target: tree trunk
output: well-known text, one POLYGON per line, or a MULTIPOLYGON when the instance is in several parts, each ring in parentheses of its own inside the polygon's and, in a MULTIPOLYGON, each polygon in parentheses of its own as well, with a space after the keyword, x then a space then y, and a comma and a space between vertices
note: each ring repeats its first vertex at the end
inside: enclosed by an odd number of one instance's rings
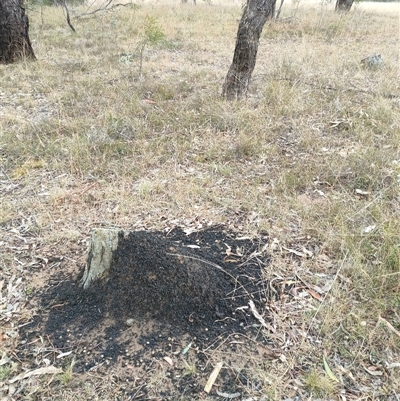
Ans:
POLYGON ((337 0, 335 8, 336 11, 346 11, 346 12, 350 11, 351 8, 353 4, 354 0, 337 0))
POLYGON ((233 60, 225 80, 223 87, 223 91, 222 95, 229 100, 238 99, 247 93, 252 73, 255 66, 260 36, 264 25, 267 19, 272 18, 275 8, 276 0, 248 0, 239 24, 233 60))
POLYGON ((11 63, 24 58, 30 58, 35 59, 35 57, 28 34, 29 28, 29 23, 28 18, 25 13, 24 3, 23 0, 0 0, 0 63, 6 64, 11 63))

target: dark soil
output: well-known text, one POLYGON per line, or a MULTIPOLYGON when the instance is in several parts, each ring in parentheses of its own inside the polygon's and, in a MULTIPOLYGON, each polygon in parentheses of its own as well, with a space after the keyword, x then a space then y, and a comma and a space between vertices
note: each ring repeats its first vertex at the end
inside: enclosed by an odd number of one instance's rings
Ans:
MULTIPOLYGON (((126 238, 121 238, 119 247, 114 253, 112 266, 108 279, 96 282, 84 292, 79 284, 83 271, 74 279, 63 277, 61 271, 54 275, 40 295, 40 314, 33 323, 24 327, 27 344, 39 335, 48 337, 58 353, 72 351, 76 359, 75 370, 79 372, 100 370, 113 365, 121 380, 136 377, 134 385, 126 389, 127 394, 136 394, 134 399, 147 396, 149 391, 165 400, 177 393, 193 396, 200 393, 213 366, 210 356, 214 350, 222 351, 223 359, 230 363, 234 360, 240 341, 230 341, 228 346, 227 339, 243 337, 255 339, 261 344, 266 340, 261 336, 259 323, 249 311, 248 304, 251 298, 260 312, 264 312, 266 294, 262 287, 262 272, 268 264, 268 259, 264 254, 254 257, 254 253, 260 250, 265 244, 266 238, 250 239, 240 239, 237 234, 225 231, 220 227, 214 227, 187 235, 178 227, 168 233, 143 231, 130 233, 126 238), (160 373, 160 368, 164 379, 163 385, 155 390, 147 383, 140 384, 140 379, 160 373), (164 361, 165 356, 175 360, 173 367, 164 361), (193 365, 190 374, 186 374, 189 364, 193 365)), ((235 391, 235 380, 241 376, 225 371, 220 375, 224 380, 221 391, 235 391)))

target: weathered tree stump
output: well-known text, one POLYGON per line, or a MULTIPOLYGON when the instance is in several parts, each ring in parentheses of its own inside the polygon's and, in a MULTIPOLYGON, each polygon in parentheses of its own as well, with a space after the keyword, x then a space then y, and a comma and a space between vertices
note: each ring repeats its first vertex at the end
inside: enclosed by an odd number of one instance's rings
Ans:
POLYGON ((81 283, 84 289, 88 288, 94 280, 101 279, 105 279, 108 275, 113 256, 113 251, 117 249, 119 238, 124 235, 123 231, 116 229, 96 229, 91 233, 89 252, 87 261, 81 283))

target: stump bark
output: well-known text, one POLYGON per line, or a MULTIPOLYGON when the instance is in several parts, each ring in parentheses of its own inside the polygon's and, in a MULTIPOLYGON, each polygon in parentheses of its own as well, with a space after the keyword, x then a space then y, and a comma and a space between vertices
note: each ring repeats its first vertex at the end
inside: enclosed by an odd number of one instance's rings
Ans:
POLYGON ((111 265, 114 251, 118 248, 118 244, 119 238, 124 238, 124 233, 122 230, 114 229, 95 229, 91 234, 88 257, 81 283, 84 289, 88 288, 94 280, 107 278, 111 265))

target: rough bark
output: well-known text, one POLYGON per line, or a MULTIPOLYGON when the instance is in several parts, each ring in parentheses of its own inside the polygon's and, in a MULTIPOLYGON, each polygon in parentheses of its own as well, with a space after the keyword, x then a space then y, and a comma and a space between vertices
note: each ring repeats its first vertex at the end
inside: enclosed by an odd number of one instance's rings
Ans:
POLYGON ((94 280, 106 278, 108 274, 112 261, 113 251, 117 249, 119 238, 124 235, 123 231, 110 229, 96 229, 91 233, 89 253, 83 277, 82 276, 81 284, 85 290, 88 288, 94 280))
POLYGON ((336 11, 346 11, 346 12, 350 11, 351 8, 353 4, 354 0, 337 0, 335 8, 336 11))
POLYGON ((0 63, 6 64, 14 62, 24 58, 29 58, 34 59, 35 57, 29 37, 29 23, 28 18, 25 13, 24 3, 23 0, 0 0, 0 63))
POLYGON ((268 19, 272 18, 275 8, 276 0, 248 0, 239 24, 233 60, 224 83, 222 95, 227 99, 232 100, 240 98, 247 93, 252 73, 255 66, 260 36, 265 23, 268 19))

